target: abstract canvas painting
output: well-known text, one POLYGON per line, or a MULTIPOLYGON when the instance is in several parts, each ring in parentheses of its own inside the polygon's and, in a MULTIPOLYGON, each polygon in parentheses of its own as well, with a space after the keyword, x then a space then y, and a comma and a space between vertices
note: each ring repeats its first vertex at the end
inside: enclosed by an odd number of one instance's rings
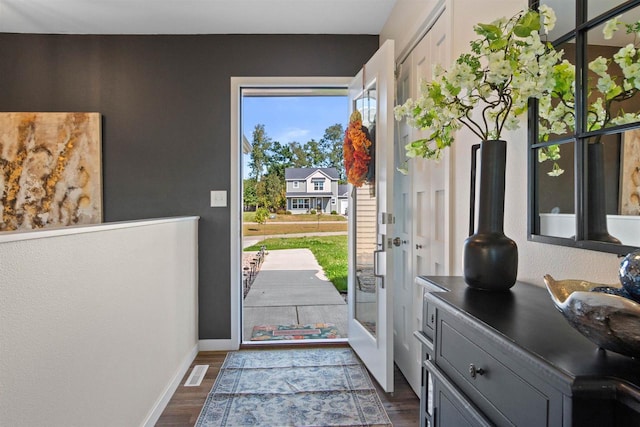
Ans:
POLYGON ((0 113, 0 231, 23 230, 72 225, 98 223, 102 221, 102 186, 100 113, 11 113, 0 113))

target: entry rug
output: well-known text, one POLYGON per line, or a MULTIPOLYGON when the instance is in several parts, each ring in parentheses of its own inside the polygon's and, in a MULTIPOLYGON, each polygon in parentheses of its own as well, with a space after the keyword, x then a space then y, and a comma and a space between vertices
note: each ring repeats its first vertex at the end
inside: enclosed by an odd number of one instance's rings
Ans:
POLYGON ((331 323, 313 323, 315 324, 293 325, 259 325, 254 327, 252 331, 251 341, 276 340, 289 340, 312 339, 329 339, 340 338, 337 327, 331 323))
POLYGON ((391 426, 391 423, 377 394, 367 371, 350 348, 329 348, 325 349, 312 349, 240 351, 228 353, 212 389, 207 398, 195 426, 199 427, 296 426, 391 426))

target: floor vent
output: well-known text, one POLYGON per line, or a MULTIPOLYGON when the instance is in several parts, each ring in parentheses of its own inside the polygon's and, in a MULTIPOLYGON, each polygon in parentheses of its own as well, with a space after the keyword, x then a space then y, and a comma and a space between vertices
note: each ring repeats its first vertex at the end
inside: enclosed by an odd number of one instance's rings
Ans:
POLYGON ((195 365, 191 373, 187 379, 184 385, 185 387, 200 386, 209 367, 209 365, 195 365))

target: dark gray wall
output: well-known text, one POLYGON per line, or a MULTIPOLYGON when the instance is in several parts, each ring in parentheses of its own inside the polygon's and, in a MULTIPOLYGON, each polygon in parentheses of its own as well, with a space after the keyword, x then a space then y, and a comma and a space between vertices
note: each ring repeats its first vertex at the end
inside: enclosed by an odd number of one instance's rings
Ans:
POLYGON ((378 36, 298 35, 114 36, 45 35, 0 34, 0 111, 94 111, 103 114, 103 146, 104 220, 113 221, 182 215, 200 215, 199 234, 200 339, 230 339, 230 212, 228 208, 209 208, 209 191, 215 189, 230 190, 230 76, 353 76, 378 47, 378 36))

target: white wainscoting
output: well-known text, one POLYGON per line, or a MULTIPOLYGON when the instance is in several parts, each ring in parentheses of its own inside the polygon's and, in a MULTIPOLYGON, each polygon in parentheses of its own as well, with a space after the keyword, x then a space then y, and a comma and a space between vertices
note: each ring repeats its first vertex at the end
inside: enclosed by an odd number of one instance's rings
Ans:
POLYGON ((68 426, 72 425, 103 426, 138 426, 154 424, 197 353, 198 347, 198 243, 198 217, 181 217, 116 223, 49 230, 0 234, 0 397, 0 424, 20 426, 68 426))

